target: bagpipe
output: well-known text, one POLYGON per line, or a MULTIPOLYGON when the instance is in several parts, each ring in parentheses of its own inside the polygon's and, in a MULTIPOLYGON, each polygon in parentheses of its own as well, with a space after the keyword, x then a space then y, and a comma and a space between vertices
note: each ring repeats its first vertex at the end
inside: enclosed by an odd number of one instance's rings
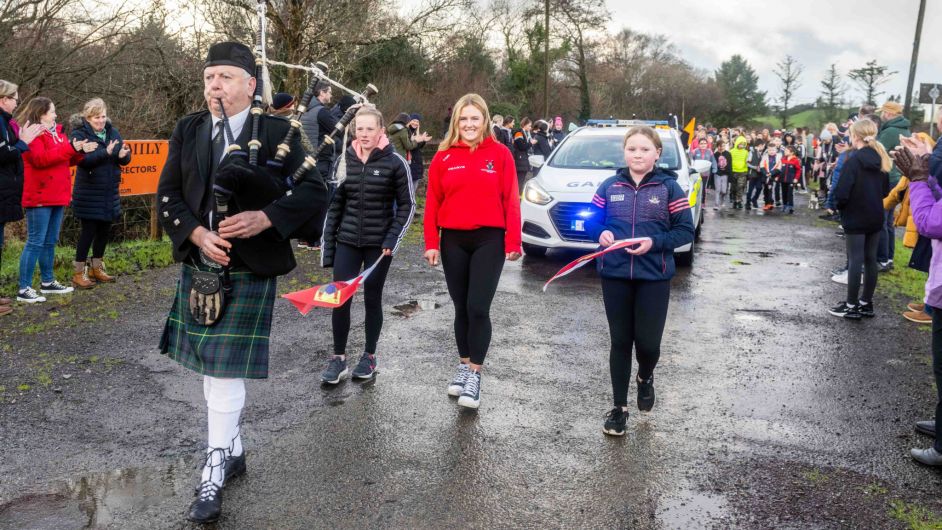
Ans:
POLYGON ((326 179, 326 175, 319 175, 315 165, 317 157, 335 144, 362 105, 369 103, 369 98, 377 94, 378 90, 372 83, 359 93, 355 92, 328 76, 326 63, 318 62, 311 66, 295 65, 271 60, 266 56, 267 9, 265 0, 261 0, 256 3, 259 23, 256 34, 255 63, 256 86, 250 111, 251 121, 251 138, 247 145, 247 152, 230 137, 225 164, 220 165, 215 177, 214 192, 218 209, 223 199, 229 212, 233 214, 240 211, 259 210, 288 193, 306 178, 317 178, 326 179), (289 128, 281 142, 277 145, 275 155, 259 166, 259 152, 262 146, 259 136, 260 125, 267 105, 271 100, 271 85, 268 68, 269 64, 308 71, 309 81, 298 106, 289 118, 289 128), (288 176, 284 176, 284 166, 302 126, 300 116, 308 110, 308 106, 315 95, 316 86, 321 82, 325 82, 353 96, 356 101, 344 114, 334 129, 312 153, 306 153, 302 163, 288 176))

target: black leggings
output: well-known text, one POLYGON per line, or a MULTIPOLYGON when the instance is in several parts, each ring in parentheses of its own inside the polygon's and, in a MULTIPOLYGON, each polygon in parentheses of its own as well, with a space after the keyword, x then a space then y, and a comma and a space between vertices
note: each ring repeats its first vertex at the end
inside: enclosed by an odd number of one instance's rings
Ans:
POLYGON ((104 221, 80 219, 81 229, 76 248, 76 262, 87 262, 89 249, 92 248, 92 258, 103 259, 105 248, 108 242, 111 223, 110 221, 104 221))
POLYGON ((875 232, 868 234, 845 234, 846 247, 848 262, 847 304, 856 306, 860 301, 871 303, 877 282, 878 266, 877 260, 878 244, 880 240, 880 232, 875 232), (864 272, 863 292, 858 299, 860 285, 861 268, 864 272))
POLYGON ((459 230, 443 229, 441 237, 441 258, 449 293, 455 306, 454 330, 460 358, 469 358, 472 364, 483 365, 490 342, 492 331, 489 310, 497 288, 505 259, 504 244, 505 229, 486 227, 473 230, 459 230))
MULTIPOLYGON (((932 363, 936 386, 937 394, 937 401, 935 413, 936 425, 942 425, 942 308, 938 308, 932 307, 932 334, 931 341, 932 363)), ((937 451, 942 452, 942 430, 937 429, 934 446, 937 451)))
MULTIPOLYGON (((377 344, 383 323, 382 294, 385 281, 391 262, 391 256, 383 259, 363 284, 365 311, 365 338, 364 351, 375 355, 377 344)), ((382 249, 378 247, 359 247, 338 243, 334 259, 334 281, 344 281, 352 279, 359 275, 362 269, 372 265, 382 253, 382 249)), ((345 355, 351 322, 352 297, 342 306, 332 310, 332 325, 335 355, 345 355)))
POLYGON ((610 369, 615 407, 627 405, 627 397, 632 367, 632 346, 635 348, 639 367, 638 378, 645 379, 651 377, 659 359, 661 341, 667 314, 670 291, 670 281, 644 281, 602 278, 603 299, 611 338, 610 369))

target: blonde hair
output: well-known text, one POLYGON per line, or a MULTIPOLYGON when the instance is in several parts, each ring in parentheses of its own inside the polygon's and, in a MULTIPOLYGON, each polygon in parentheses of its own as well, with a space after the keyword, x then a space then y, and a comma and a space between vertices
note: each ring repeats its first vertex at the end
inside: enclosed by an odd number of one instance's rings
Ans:
POLYGON ((15 84, 4 80, 0 80, 0 97, 12 97, 17 94, 18 90, 18 86, 15 84))
POLYGON ((352 129, 355 130, 356 128, 356 120, 362 116, 370 116, 375 117, 380 128, 384 128, 384 118, 382 113, 378 109, 373 106, 364 106, 357 111, 354 117, 354 123, 352 129))
POLYGON ((94 98, 85 103, 82 114, 85 119, 88 119, 97 116, 103 115, 107 113, 107 108, 104 101, 100 98, 94 98))
POLYGON ((444 139, 439 146, 439 151, 447 150, 457 143, 460 139, 460 133, 458 124, 462 110, 468 106, 472 106, 478 109, 483 115, 482 131, 479 139, 470 146, 472 151, 487 137, 493 138, 493 130, 491 126, 491 119, 487 105, 484 99, 479 95, 475 93, 469 93, 458 99, 454 106, 447 133, 444 139))
POLYGON ((636 126, 630 128, 626 133, 623 140, 623 149, 627 144, 628 140, 633 136, 638 135, 642 135, 651 141, 658 151, 662 150, 662 142, 656 131, 650 127, 646 126, 636 126))
POLYGON ((874 149, 880 155, 881 161, 881 170, 887 173, 892 169, 893 163, 888 154, 885 148, 877 139, 878 128, 875 122, 869 119, 865 118, 857 121, 851 125, 849 130, 850 134, 863 142, 865 146, 874 149))

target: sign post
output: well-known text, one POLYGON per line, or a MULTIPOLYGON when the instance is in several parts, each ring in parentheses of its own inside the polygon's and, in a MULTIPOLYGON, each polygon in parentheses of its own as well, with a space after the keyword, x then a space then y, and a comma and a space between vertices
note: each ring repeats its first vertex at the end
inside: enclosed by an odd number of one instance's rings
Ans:
POLYGON ((934 130, 935 126, 935 120, 936 104, 938 99, 940 95, 940 91, 938 86, 934 86, 930 89, 929 94, 932 102, 930 124, 930 137, 935 138, 935 134, 934 130))

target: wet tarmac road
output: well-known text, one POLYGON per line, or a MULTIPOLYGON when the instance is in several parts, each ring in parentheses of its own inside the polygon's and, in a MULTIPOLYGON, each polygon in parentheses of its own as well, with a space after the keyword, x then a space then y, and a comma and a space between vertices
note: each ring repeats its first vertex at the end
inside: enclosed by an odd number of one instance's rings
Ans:
MULTIPOLYGON (((676 276, 657 379, 658 403, 651 414, 631 413, 627 437, 615 439, 601 435, 602 416, 610 407, 607 331, 597 277, 589 266, 541 291, 542 283, 576 254, 557 253, 506 265, 493 309, 494 336, 483 379, 481 410, 463 411, 444 392, 456 361, 451 330, 452 311, 441 271, 421 265, 418 245, 407 248, 394 264, 385 293, 386 319, 378 353, 380 372, 375 382, 324 388, 316 381, 330 348, 329 315, 322 311, 303 318, 284 300, 277 303, 270 380, 249 383, 243 430, 250 472, 226 486, 223 528, 315 528, 338 527, 421 528, 905 528, 894 511, 897 501, 941 514, 939 474, 911 463, 907 449, 930 441, 912 434, 912 420, 924 418, 934 405, 928 353, 929 334, 903 322, 895 307, 906 301, 877 297, 878 318, 863 323, 845 322, 826 315, 825 309, 842 298, 843 287, 826 280, 828 271, 842 262, 842 244, 834 230, 803 209, 794 217, 709 211, 693 268, 676 276)), ((52 368, 58 390, 38 390, 0 404, 0 528, 187 528, 182 516, 193 494, 205 426, 200 378, 154 352, 177 271, 173 268, 122 282, 111 295, 96 289, 100 305, 120 294, 118 319, 89 325, 82 339, 50 329, 31 336, 0 331, 0 341, 13 344, 0 372, 0 384, 13 384, 41 351, 49 358, 92 354, 115 360, 107 371, 93 362, 85 372, 66 363, 52 368)), ((362 345, 362 303, 356 302, 351 351, 362 345)), ((314 258, 307 255, 297 288, 307 286, 314 258)))

